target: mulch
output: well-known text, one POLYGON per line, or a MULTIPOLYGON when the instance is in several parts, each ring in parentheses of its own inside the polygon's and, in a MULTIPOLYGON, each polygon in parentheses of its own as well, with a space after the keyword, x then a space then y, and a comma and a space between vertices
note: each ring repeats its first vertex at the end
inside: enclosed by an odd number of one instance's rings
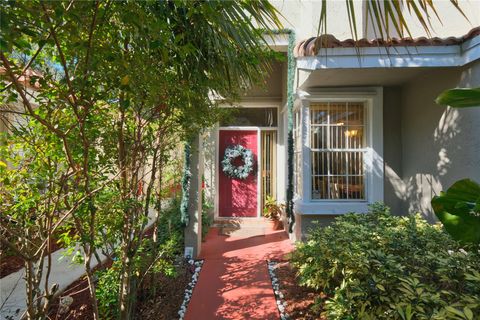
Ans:
MULTIPOLYGON (((144 320, 166 320, 177 319, 179 309, 183 301, 185 289, 191 278, 191 274, 186 267, 181 266, 176 277, 170 277, 163 275, 159 275, 155 277, 156 289, 154 297, 148 298, 140 293, 138 299, 137 313, 136 318, 144 320)), ((64 297, 69 295, 74 299, 68 311, 62 314, 59 313, 59 299, 53 302, 49 315, 50 319, 55 320, 89 320, 93 319, 92 306, 87 279, 83 277, 70 285, 61 296, 64 297)), ((111 266, 111 261, 102 267, 106 268, 111 266)))
POLYGON ((275 274, 279 281, 281 291, 287 304, 286 309, 286 313, 289 315, 290 319, 303 320, 326 320, 326 318, 320 315, 322 310, 320 310, 313 305, 317 299, 324 298, 326 296, 318 294, 318 291, 308 288, 299 285, 296 275, 296 270, 286 261, 277 263, 277 267, 275 270, 275 274))
POLYGON ((161 274, 156 281, 158 286, 154 297, 141 301, 137 309, 137 319, 148 320, 165 320, 178 319, 179 317, 178 312, 183 301, 184 297, 185 289, 191 278, 192 274, 185 269, 181 269, 176 277, 169 277, 161 274))
POLYGON ((23 268, 24 266, 24 260, 20 257, 16 256, 12 256, 0 255, 0 278, 2 278, 23 268))
MULTIPOLYGON (((24 266, 24 259, 18 256, 12 255, 9 250, 0 245, 0 279, 23 268, 24 266)), ((56 241, 52 241, 50 245, 50 250, 52 253, 61 248, 61 246, 56 241)))

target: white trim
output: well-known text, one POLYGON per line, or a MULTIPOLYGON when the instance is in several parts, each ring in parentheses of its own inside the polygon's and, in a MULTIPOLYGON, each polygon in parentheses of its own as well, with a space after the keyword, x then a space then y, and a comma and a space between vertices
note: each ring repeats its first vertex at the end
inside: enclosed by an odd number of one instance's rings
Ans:
POLYGON ((384 196, 383 187, 384 180, 383 157, 383 88, 379 87, 372 87, 368 88, 352 88, 330 89, 311 91, 310 92, 302 91, 297 92, 297 98, 302 107, 302 157, 303 197, 295 200, 294 208, 296 213, 301 214, 339 214, 354 211, 361 212, 365 212, 368 204, 378 201, 383 201, 384 196), (311 200, 311 182, 312 178, 311 169, 311 163, 310 132, 309 128, 310 120, 310 102, 345 101, 359 101, 359 99, 365 102, 367 110, 366 134, 365 171, 366 175, 365 200, 311 200))
POLYGON ((252 100, 247 99, 234 103, 223 103, 219 104, 220 109, 221 108, 280 108, 281 103, 282 102, 277 99, 273 99, 270 97, 259 97, 252 100))
MULTIPOLYGON (((275 146, 277 157, 277 173, 279 168, 278 164, 279 158, 278 148, 280 113, 280 105, 274 103, 270 105, 263 102, 246 102, 244 100, 239 108, 277 108, 277 126, 273 127, 245 126, 217 126, 215 130, 215 169, 215 183, 214 212, 214 219, 231 219, 231 217, 220 217, 219 212, 219 175, 220 171, 219 156, 219 141, 220 131, 257 131, 257 217, 235 217, 241 219, 260 218, 262 210, 261 205, 261 169, 260 167, 262 162, 261 153, 261 131, 277 131, 277 142, 275 146)), ((230 105, 223 106, 224 107, 235 107, 230 105)), ((276 187, 277 191, 279 187, 278 181, 276 187)))
POLYGON ((328 48, 320 49, 319 53, 315 56, 301 57, 297 58, 297 69, 306 70, 345 68, 394 68, 417 67, 448 67, 463 66, 473 61, 480 59, 480 36, 478 36, 466 41, 462 45, 440 46, 421 46, 387 47, 345 48, 328 48))
POLYGON ((278 127, 267 127, 249 126, 221 126, 217 128, 220 130, 236 130, 240 131, 245 130, 245 131, 250 130, 254 130, 273 131, 277 131, 278 129, 278 127))

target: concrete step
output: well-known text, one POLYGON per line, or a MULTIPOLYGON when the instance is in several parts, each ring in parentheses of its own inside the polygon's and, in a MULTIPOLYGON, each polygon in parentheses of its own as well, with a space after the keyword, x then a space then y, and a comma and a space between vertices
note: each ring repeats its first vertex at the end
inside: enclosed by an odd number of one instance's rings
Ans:
POLYGON ((263 236, 267 231, 271 229, 271 222, 263 217, 261 218, 236 218, 216 219, 214 222, 214 227, 218 227, 220 235, 224 235, 238 237, 263 236))
POLYGON ((221 219, 223 218, 218 218, 214 220, 214 226, 220 227, 225 226, 239 226, 244 227, 257 226, 261 225, 264 226, 269 224, 268 220, 262 217, 263 218, 227 218, 221 219))

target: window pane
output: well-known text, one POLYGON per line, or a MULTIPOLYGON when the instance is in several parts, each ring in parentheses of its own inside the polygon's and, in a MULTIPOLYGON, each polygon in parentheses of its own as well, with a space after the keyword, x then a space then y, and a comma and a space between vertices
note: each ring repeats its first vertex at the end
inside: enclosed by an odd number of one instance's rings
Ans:
POLYGON ((341 126, 346 125, 348 116, 347 109, 347 103, 330 103, 329 110, 330 120, 330 124, 333 125, 341 126))
POLYGON ((360 126, 349 126, 348 129, 343 132, 346 140, 344 146, 351 149, 359 149, 364 148, 364 137, 363 139, 364 133, 363 135, 364 128, 360 126))
POLYGON ((328 122, 328 103, 315 103, 317 104, 312 104, 311 109, 310 116, 311 120, 311 124, 327 124, 328 122))
POLYGON ((364 192, 365 188, 364 183, 364 177, 362 176, 349 176, 348 193, 349 200, 350 199, 364 199, 365 197, 364 192))
POLYGON ((347 188, 346 177, 342 176, 330 176, 329 179, 330 199, 348 199, 348 192, 347 188))
POLYGON ((364 170, 363 169, 363 152, 349 152, 347 153, 348 159, 348 174, 351 175, 363 175, 364 170))
POLYGON ((311 128, 311 148, 314 149, 323 149, 328 147, 327 144, 327 131, 328 127, 326 126, 315 126, 311 128))
POLYGON ((349 102, 351 103, 348 103, 348 119, 347 124, 350 125, 363 125, 364 123, 364 119, 363 121, 364 115, 364 107, 363 103, 359 102, 353 103, 349 102))
POLYGON ((346 148, 346 133, 347 129, 346 126, 340 123, 340 124, 331 125, 329 130, 330 136, 330 146, 328 146, 332 149, 342 149, 346 148))
POLYGON ((221 126, 248 126, 271 127, 276 127, 278 122, 277 117, 277 108, 235 108, 232 112, 232 114, 230 118, 220 123, 221 126))
POLYGON ((312 180, 312 199, 328 199, 327 194, 328 196, 328 185, 327 187, 328 181, 328 177, 317 176, 317 177, 314 176, 312 180))
POLYGON ((365 104, 361 102, 331 102, 329 103, 312 103, 310 107, 310 136, 312 180, 312 199, 328 199, 332 200, 365 199, 364 164, 365 140, 364 136, 365 126, 365 104))

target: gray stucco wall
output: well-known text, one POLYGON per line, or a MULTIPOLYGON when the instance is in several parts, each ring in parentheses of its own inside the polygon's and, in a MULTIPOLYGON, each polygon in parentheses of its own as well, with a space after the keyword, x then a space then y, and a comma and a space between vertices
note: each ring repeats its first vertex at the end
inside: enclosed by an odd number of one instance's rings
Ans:
POLYGON ((402 100, 401 128, 402 136, 402 166, 401 171, 403 179, 394 187, 394 191, 404 195, 404 211, 413 212, 420 212, 431 221, 435 220, 430 204, 431 198, 447 188, 458 179, 468 177, 480 182, 480 108, 452 109, 436 105, 434 100, 443 90, 455 87, 466 86, 474 87, 480 85, 480 60, 461 69, 435 70, 425 72, 408 83, 403 87, 401 100, 402 100))
POLYGON ((399 85, 394 87, 384 87, 383 95, 384 99, 383 111, 384 123, 384 166, 384 201, 391 209, 394 214, 400 215, 404 214, 403 209, 403 204, 404 198, 397 186, 402 183, 402 147, 401 123, 402 105, 401 107, 402 89, 399 85))

